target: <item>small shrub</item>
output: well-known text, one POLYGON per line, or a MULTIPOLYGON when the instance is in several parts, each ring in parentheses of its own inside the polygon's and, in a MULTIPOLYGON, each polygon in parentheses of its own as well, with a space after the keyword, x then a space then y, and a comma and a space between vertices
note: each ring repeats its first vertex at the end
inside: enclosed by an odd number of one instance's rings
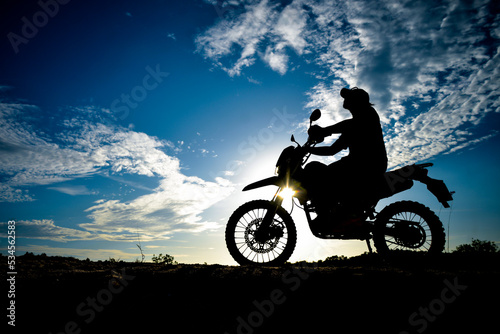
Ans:
POLYGON ((492 241, 483 241, 476 239, 472 239, 472 243, 470 244, 464 244, 457 246, 456 250, 453 252, 460 253, 497 253, 499 247, 492 241))
POLYGON ((161 252, 157 257, 155 254, 153 254, 152 261, 157 264, 161 264, 168 265, 177 264, 177 261, 174 261, 174 257, 168 254, 163 255, 161 252))

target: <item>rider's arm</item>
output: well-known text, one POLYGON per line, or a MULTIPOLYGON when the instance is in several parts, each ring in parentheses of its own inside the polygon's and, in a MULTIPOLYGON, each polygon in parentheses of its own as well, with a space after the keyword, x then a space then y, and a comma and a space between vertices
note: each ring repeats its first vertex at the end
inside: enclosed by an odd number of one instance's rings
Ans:
POLYGON ((342 150, 347 148, 347 144, 345 140, 345 137, 342 136, 334 142, 331 146, 315 147, 311 147, 307 150, 312 154, 322 156, 331 156, 336 154, 342 150))
POLYGON ((324 128, 324 135, 325 137, 333 134, 344 133, 347 129, 348 127, 352 126, 352 119, 348 119, 335 124, 324 128))

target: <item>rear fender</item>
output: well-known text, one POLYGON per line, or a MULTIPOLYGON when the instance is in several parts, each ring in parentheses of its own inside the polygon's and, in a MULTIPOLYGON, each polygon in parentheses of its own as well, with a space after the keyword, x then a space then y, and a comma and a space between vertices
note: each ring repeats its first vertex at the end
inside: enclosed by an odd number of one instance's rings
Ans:
POLYGON ((403 179, 412 180, 416 180, 426 185, 428 190, 432 193, 445 208, 449 208, 450 206, 447 202, 453 200, 452 194, 448 189, 444 182, 445 181, 434 179, 428 176, 428 170, 424 168, 429 167, 433 165, 429 163, 430 164, 419 164, 407 166, 392 172, 398 174, 403 179))
POLYGON ((426 184, 427 188, 438 200, 445 208, 449 208, 451 206, 447 202, 453 200, 452 194, 448 189, 444 182, 444 181, 431 178, 427 176, 424 180, 418 180, 425 184, 426 184))

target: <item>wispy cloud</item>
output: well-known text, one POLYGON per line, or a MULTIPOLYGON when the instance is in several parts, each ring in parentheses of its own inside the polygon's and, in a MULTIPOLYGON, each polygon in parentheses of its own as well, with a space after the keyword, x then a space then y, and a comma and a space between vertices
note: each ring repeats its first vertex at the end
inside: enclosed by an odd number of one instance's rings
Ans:
POLYGON ((326 113, 323 122, 336 122, 348 117, 338 93, 344 86, 360 86, 370 93, 383 122, 391 166, 428 159, 439 154, 453 151, 478 142, 477 138, 489 138, 496 133, 493 129, 486 133, 478 131, 477 127, 486 114, 499 111, 500 17, 491 1, 464 2, 447 0, 437 2, 388 0, 375 2, 367 0, 333 1, 294 0, 285 5, 271 1, 258 1, 246 6, 244 1, 232 3, 232 7, 224 8, 225 17, 196 38, 198 51, 232 76, 241 74, 258 59, 283 76, 290 67, 290 54, 294 53, 319 67, 314 76, 319 80, 309 91, 306 109, 321 108, 326 113), (259 16, 265 7, 267 13, 264 20, 252 19, 259 16))
POLYGON ((34 198, 29 194, 27 189, 22 190, 24 189, 15 188, 6 184, 0 184, 0 201, 13 203, 16 202, 25 202, 34 201, 34 198))
POLYGON ((76 186, 66 186, 48 187, 48 189, 54 190, 59 192, 73 196, 95 194, 95 192, 89 190, 86 186, 80 185, 76 186))
MULTIPOLYGON (((34 185, 47 185, 94 173, 100 162, 93 160, 88 151, 80 150, 80 142, 72 145, 62 145, 56 142, 59 138, 52 138, 28 121, 33 121, 33 114, 41 113, 38 107, 25 104, 0 103, 0 152, 0 173, 7 176, 4 185, 11 187, 34 185)), ((74 136, 64 140, 77 140, 74 136)))
POLYGON ((128 240, 135 237, 139 233, 142 241, 169 239, 173 233, 182 232, 200 232, 221 227, 218 223, 202 220, 201 214, 214 204, 227 197, 233 191, 233 187, 227 180, 219 179, 215 182, 208 182, 196 177, 187 177, 181 174, 177 174, 161 180, 160 185, 153 193, 141 196, 131 201, 124 202, 116 200, 102 201, 86 210, 93 222, 78 225, 83 229, 99 233, 106 239, 121 240, 128 240))
MULTIPOLYGON (((34 220, 22 220, 16 221, 16 233, 24 238, 31 239, 38 239, 55 241, 60 242, 91 240, 97 239, 97 235, 93 234, 89 232, 72 228, 63 227, 55 225, 55 222, 51 219, 36 219, 34 220)), ((1 230, 6 231, 7 222, 0 222, 0 226, 6 227, 1 230)), ((1 233, 5 236, 6 233, 1 233)))
POLYGON ((221 21, 214 26, 208 29, 206 33, 199 35, 196 39, 196 43, 199 51, 207 57, 215 61, 215 65, 219 66, 231 76, 240 75, 243 68, 248 67, 254 64, 259 45, 268 33, 270 28, 270 24, 274 19, 275 11, 269 1, 265 0, 252 4, 244 5, 246 10, 233 19, 221 21), (228 66, 224 65, 220 60, 231 55, 229 62, 233 63, 228 66), (234 62, 234 53, 235 48, 240 49, 239 56, 234 62))
POLYGON ((261 85, 262 83, 261 81, 257 80, 250 76, 251 77, 247 77, 247 80, 251 83, 258 85, 261 85))
POLYGON ((85 239, 134 240, 140 232, 142 240, 168 239, 173 233, 181 231, 197 232, 218 227, 216 223, 204 221, 202 217, 203 212, 215 203, 227 197, 233 190, 232 183, 219 177, 214 181, 208 181, 192 176, 188 177, 181 172, 179 158, 166 154, 176 145, 152 136, 115 125, 109 118, 109 110, 92 107, 69 108, 66 112, 70 117, 65 119, 56 127, 59 131, 50 135, 37 128, 33 112, 40 114, 37 106, 2 103, 0 107, 0 126, 3 130, 0 135, 2 153, 0 171, 5 180, 0 188, 1 201, 26 201, 34 199, 25 190, 31 186, 50 185, 49 189, 72 195, 84 195, 95 194, 97 190, 90 191, 85 185, 57 185, 57 183, 86 176, 99 175, 123 178, 127 175, 141 175, 158 179, 159 186, 149 193, 126 202, 115 200, 100 200, 87 210, 91 222, 79 224, 81 230, 58 227, 53 220, 37 220, 20 222, 20 227, 28 230, 27 237, 64 241, 85 239))

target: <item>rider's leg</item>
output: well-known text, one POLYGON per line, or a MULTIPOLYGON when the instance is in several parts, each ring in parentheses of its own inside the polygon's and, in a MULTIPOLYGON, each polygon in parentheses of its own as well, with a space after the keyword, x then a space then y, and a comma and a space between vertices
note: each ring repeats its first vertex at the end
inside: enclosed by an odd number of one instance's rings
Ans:
POLYGON ((357 182, 360 176, 357 172, 357 166, 353 164, 351 160, 346 158, 343 158, 327 166, 327 177, 323 185, 323 189, 327 190, 323 199, 324 203, 328 209, 328 222, 335 224, 341 223, 347 218, 346 214, 348 214, 352 207, 355 207, 355 201, 356 197, 351 195, 356 194, 357 182), (352 200, 347 199, 352 197, 352 200))

